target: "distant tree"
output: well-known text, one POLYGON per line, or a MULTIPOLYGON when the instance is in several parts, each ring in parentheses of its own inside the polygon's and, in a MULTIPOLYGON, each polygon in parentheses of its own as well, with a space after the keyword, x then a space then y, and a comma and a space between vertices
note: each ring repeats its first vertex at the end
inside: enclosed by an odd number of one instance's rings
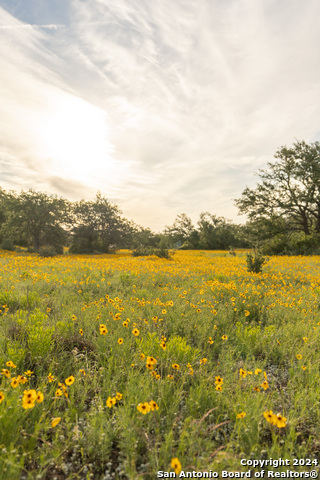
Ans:
POLYGON ((193 249, 197 248, 199 240, 199 235, 190 218, 184 213, 177 215, 174 224, 170 227, 166 227, 166 235, 171 239, 173 244, 176 246, 193 249))
POLYGON ((198 222, 199 230, 199 244, 201 248, 208 249, 227 249, 233 246, 237 246, 238 242, 236 234, 236 227, 229 221, 222 217, 218 217, 208 212, 204 212, 200 214, 200 218, 198 222))
POLYGON ((241 197, 235 201, 241 214, 247 214, 250 222, 255 226, 259 225, 263 226, 263 231, 270 229, 273 234, 291 231, 302 232, 307 236, 313 232, 320 233, 320 142, 308 144, 304 140, 293 144, 292 148, 282 147, 274 154, 276 161, 268 164, 268 169, 259 171, 260 182, 254 190, 246 187, 241 197))
POLYGON ((82 200, 73 204, 73 214, 72 243, 70 249, 70 253, 107 253, 114 249, 124 245, 130 232, 130 227, 128 222, 121 217, 121 213, 117 205, 112 204, 104 197, 98 192, 94 201, 88 201, 82 200))
POLYGON ((150 228, 146 228, 132 224, 130 224, 131 228, 131 238, 128 244, 131 248, 150 247, 154 247, 157 243, 158 240, 156 234, 152 232, 150 228))
POLYGON ((65 199, 32 190, 27 191, 23 191, 19 194, 11 192, 4 197, 4 212, 5 220, 1 227, 2 234, 14 240, 16 244, 32 246, 35 251, 39 251, 41 247, 46 246, 54 247, 58 253, 62 253, 62 248, 66 238, 66 231, 64 226, 68 220, 68 203, 65 199))

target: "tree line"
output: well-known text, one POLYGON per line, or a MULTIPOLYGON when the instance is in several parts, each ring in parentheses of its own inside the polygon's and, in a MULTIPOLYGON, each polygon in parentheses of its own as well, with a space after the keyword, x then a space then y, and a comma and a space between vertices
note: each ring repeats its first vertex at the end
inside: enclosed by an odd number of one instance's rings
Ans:
POLYGON ((255 246, 267 254, 299 254, 320 253, 320 142, 308 144, 303 141, 298 141, 290 148, 283 146, 274 155, 275 161, 268 163, 267 168, 258 172, 260 181, 255 188, 246 187, 241 197, 235 200, 241 214, 246 214, 248 218, 246 225, 238 225, 226 219, 207 212, 202 212, 195 226, 191 219, 184 213, 179 214, 172 225, 166 227, 162 233, 154 233, 151 229, 140 226, 124 218, 118 206, 112 203, 98 192, 93 201, 83 200, 73 202, 58 196, 32 190, 17 192, 0 189, 0 240, 2 248, 12 249, 24 247, 31 251, 49 255, 63 253, 63 247, 69 247, 69 253, 97 254, 111 252, 120 248, 128 248, 133 250, 135 255, 143 255, 156 252, 160 256, 167 256, 167 248, 202 249, 230 249, 255 246))
POLYGON ((17 192, 12 191, 8 192, 2 189, 0 193, 0 235, 1 247, 10 250, 25 247, 30 252, 37 252, 46 255, 63 254, 63 247, 69 247, 69 252, 76 254, 92 254, 109 253, 121 248, 128 248, 133 249, 136 255, 156 252, 165 257, 167 248, 193 248, 224 249, 243 245, 237 237, 239 227, 221 217, 217 217, 208 213, 201 213, 197 228, 193 225, 189 217, 185 214, 179 215, 171 227, 166 227, 163 233, 154 233, 151 229, 142 227, 124 218, 118 206, 112 203, 98 192, 94 200, 81 200, 73 203, 64 198, 33 190, 17 192))

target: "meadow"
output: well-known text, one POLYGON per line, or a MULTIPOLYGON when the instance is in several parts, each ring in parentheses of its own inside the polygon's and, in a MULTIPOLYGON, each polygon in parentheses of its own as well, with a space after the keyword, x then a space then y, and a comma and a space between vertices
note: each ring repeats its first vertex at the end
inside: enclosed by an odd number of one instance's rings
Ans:
MULTIPOLYGON (((241 459, 278 459, 301 460, 293 471, 300 472, 317 469, 320 447, 320 378, 319 374, 320 310, 320 260, 319 256, 301 257, 270 257, 261 274, 247 272, 245 253, 240 251, 234 256, 224 252, 202 251, 176 251, 169 260, 152 257, 132 257, 127 250, 113 255, 83 256, 64 255, 48 258, 30 254, 0 251, 0 480, 69 479, 154 479, 158 471, 220 471, 242 472, 251 468, 240 464, 241 459)), ((288 466, 278 466, 277 472, 285 472, 288 466)))

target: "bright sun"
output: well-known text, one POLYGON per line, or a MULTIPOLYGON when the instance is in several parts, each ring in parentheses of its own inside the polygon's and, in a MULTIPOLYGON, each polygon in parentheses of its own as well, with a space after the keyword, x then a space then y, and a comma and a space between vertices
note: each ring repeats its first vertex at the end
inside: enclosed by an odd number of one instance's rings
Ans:
POLYGON ((107 141, 108 129, 106 115, 104 111, 77 97, 65 93, 65 95, 50 99, 50 108, 40 128, 40 139, 42 154, 48 161, 47 169, 53 175, 61 176, 90 184, 94 179, 99 178, 103 175, 112 173, 116 167, 112 158, 112 145, 107 141))

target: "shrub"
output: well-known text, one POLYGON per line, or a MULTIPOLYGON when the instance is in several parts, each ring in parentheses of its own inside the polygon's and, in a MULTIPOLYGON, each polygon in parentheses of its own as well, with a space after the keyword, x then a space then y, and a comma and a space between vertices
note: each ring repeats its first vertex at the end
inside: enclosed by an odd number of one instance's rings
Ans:
POLYGON ((246 255, 247 269, 250 272, 257 273, 261 273, 263 264, 266 262, 266 258, 261 255, 260 253, 255 251, 253 256, 251 252, 246 255))
POLYGON ((135 257, 140 256, 148 256, 153 254, 153 248, 149 246, 143 246, 141 245, 132 251, 132 255, 135 257))
POLYGON ((4 238, 1 243, 1 247, 2 249, 10 251, 14 251, 15 249, 15 247, 12 239, 10 238, 4 238))
POLYGON ((58 255, 58 254, 57 250, 53 247, 51 246, 47 246, 49 247, 42 247, 39 251, 39 255, 43 257, 52 257, 58 255))

